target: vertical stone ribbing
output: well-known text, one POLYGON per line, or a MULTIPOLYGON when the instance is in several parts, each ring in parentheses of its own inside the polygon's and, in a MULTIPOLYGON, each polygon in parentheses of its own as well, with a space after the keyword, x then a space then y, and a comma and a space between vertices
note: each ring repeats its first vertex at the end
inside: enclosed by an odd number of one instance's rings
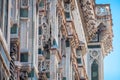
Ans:
POLYGON ((57 80, 57 59, 56 55, 57 53, 56 49, 52 49, 50 55, 50 80, 57 80))
POLYGON ((70 40, 71 39, 67 39, 66 42, 66 80, 71 80, 70 75, 71 69, 70 71, 71 64, 70 66, 71 62, 70 59, 71 53, 70 40))

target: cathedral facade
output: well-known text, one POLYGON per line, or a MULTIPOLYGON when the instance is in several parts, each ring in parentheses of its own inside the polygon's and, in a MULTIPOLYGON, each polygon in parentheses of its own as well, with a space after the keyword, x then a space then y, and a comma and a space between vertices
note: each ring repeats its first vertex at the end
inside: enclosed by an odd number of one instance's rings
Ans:
POLYGON ((112 25, 112 17, 111 13, 110 4, 96 4, 94 0, 0 0, 0 66, 0 80, 104 80, 104 60, 105 56, 109 54, 112 49, 112 40, 113 36, 112 25))

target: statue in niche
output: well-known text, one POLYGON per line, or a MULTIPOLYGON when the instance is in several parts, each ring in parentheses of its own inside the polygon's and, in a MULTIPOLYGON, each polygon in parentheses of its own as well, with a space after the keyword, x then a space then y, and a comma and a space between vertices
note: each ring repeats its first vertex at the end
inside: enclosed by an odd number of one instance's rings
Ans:
POLYGON ((17 46, 17 45, 18 44, 15 43, 11 44, 10 52, 10 56, 12 56, 16 57, 18 51, 17 46))

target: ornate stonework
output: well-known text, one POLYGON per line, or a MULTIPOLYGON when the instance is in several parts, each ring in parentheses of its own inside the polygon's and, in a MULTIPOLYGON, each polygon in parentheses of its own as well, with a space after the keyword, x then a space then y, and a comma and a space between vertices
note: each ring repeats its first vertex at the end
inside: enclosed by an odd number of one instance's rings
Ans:
POLYGON ((2 23, 0 26, 0 61, 3 63, 2 68, 0 66, 0 73, 2 69, 7 69, 6 70, 7 76, 10 80, 30 80, 28 79, 37 80, 103 80, 103 62, 104 58, 112 49, 112 40, 113 36, 112 27, 112 20, 110 6, 109 4, 96 4, 94 0, 8 0, 8 5, 5 5, 6 0, 0 0, 0 13, 0 22, 2 23), (6 65, 10 66, 10 70, 9 72, 6 65), (4 1, 4 8, 2 4, 4 1), (10 78, 8 77, 10 73, 10 78), (9 63, 10 60, 10 65, 9 63))

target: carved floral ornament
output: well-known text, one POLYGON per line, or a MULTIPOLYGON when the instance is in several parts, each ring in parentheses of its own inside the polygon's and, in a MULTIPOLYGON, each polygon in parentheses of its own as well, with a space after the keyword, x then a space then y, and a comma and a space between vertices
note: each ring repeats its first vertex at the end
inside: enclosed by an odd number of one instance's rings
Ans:
POLYGON ((109 15, 110 10, 108 9, 110 9, 109 6, 105 5, 107 6, 103 5, 99 5, 101 6, 96 6, 96 15, 101 16, 109 15))
POLYGON ((97 50, 90 50, 90 55, 92 59, 95 59, 99 57, 99 52, 101 51, 97 50))
POLYGON ((93 51, 92 54, 93 57, 95 57, 99 54, 98 53, 97 51, 93 51))
POLYGON ((90 1, 86 1, 82 0, 82 1, 81 5, 84 17, 84 22, 85 20, 86 27, 88 38, 88 40, 91 40, 93 36, 94 36, 97 31, 97 29, 96 25, 97 25, 95 16, 93 10, 94 12, 93 7, 93 6, 94 5, 90 4, 90 1), (82 4, 83 3, 85 4, 82 4))

